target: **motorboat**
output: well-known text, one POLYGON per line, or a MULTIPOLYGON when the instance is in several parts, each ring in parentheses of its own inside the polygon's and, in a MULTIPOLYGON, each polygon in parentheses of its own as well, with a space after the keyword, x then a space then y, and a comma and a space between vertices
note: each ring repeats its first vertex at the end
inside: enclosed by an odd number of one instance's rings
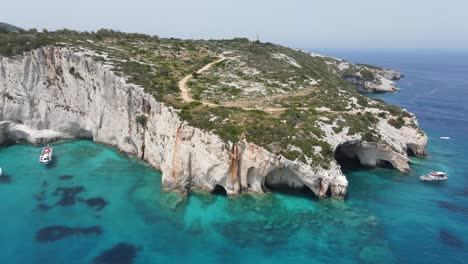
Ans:
POLYGON ((3 176, 1 167, 0 169, 0 177, 2 177, 3 176))
POLYGON ((448 176, 447 173, 443 172, 431 172, 425 175, 420 176, 420 179, 424 181, 443 181, 448 180, 448 176))
POLYGON ((52 162, 53 154, 53 148, 49 146, 47 146, 43 148, 39 159, 40 163, 44 164, 45 165, 50 164, 52 162))
POLYGON ((451 138, 447 136, 441 136, 440 139, 444 140, 448 140, 451 138))

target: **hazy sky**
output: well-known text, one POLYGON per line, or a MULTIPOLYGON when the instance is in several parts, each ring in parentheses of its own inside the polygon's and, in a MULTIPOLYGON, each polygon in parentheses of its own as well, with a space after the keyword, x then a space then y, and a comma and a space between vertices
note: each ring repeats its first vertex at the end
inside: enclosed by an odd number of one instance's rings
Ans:
POLYGON ((262 40, 303 48, 468 48, 468 0, 391 0, 387 1, 369 0, 292 0, 285 1, 268 0, 162 0, 73 0, 4 0, 0 6, 0 21, 26 28, 32 27, 53 29, 66 28, 81 30, 95 30, 101 28, 110 28, 124 31, 154 34, 165 37, 196 38, 221 38, 246 37, 254 39, 257 33, 262 40))

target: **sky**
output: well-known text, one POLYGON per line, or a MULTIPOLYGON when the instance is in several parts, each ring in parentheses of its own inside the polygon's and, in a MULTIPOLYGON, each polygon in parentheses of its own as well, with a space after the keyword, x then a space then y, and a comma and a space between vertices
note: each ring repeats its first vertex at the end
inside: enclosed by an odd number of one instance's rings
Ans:
POLYGON ((349 48, 353 49, 372 48, 450 49, 468 49, 468 0, 393 0, 389 1, 367 0, 219 0, 85 0, 68 1, 60 0, 4 0, 0 6, 0 21, 26 28, 46 28, 50 30, 65 28, 87 31, 108 28, 129 32, 136 32, 169 37, 204 39, 214 39, 240 37, 256 39, 257 34, 261 41, 276 43, 299 48, 349 48))

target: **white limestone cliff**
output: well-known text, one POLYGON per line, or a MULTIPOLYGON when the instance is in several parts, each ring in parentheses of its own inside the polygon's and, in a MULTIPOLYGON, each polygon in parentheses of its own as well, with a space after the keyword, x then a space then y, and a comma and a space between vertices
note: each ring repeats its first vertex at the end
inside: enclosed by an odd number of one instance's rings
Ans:
POLYGON ((397 89, 395 81, 400 79, 404 77, 402 73, 388 69, 375 67, 369 65, 357 64, 353 64, 347 61, 343 61, 333 60, 337 67, 338 71, 344 78, 357 87, 359 91, 364 92, 372 92, 376 93, 391 92, 395 92, 397 89), (371 81, 363 77, 362 71, 366 71, 374 76, 371 81))
MULTIPOLYGON (((61 139, 84 138, 115 146, 125 153, 139 157, 162 172, 162 185, 165 190, 173 190, 185 193, 189 189, 194 188, 212 191, 218 185, 223 187, 229 195, 236 195, 242 192, 252 192, 261 193, 265 191, 265 186, 284 185, 295 187, 307 186, 319 197, 324 197, 328 194, 337 198, 345 196, 348 182, 335 161, 331 161, 328 168, 315 167, 299 161, 292 161, 271 153, 259 146, 243 141, 235 144, 223 142, 217 135, 190 126, 179 118, 177 110, 158 102, 150 95, 145 93, 141 87, 127 83, 124 78, 117 76, 107 68, 67 48, 46 47, 10 58, 0 56, 0 143, 18 142, 39 143, 61 139)), ((395 133, 406 140, 398 142, 394 135, 388 138, 395 144, 400 144, 400 150, 409 147, 420 153, 424 153, 426 141, 422 140, 409 140, 398 129, 395 133)), ((379 153, 389 154, 381 159, 396 153, 402 155, 396 168, 403 170, 407 168, 407 154, 392 150, 385 151, 377 147, 379 153)), ((329 142, 336 140, 334 147, 347 141, 356 139, 342 138, 335 134, 330 134, 329 142)), ((394 163, 398 159, 390 158, 394 163)), ((366 162, 372 165, 372 160, 366 162)), ((416 133, 409 130, 411 135, 416 133)))

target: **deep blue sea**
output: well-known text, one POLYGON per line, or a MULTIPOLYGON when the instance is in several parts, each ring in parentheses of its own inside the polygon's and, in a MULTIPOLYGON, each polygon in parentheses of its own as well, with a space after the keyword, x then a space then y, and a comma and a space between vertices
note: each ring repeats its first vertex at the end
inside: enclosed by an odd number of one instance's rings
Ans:
POLYGON ((273 263, 467 263, 468 257, 468 51, 400 51, 377 50, 368 51, 326 50, 322 53, 358 62, 384 66, 404 72, 407 77, 398 82, 398 93, 373 95, 390 103, 399 105, 415 113, 422 128, 429 136, 428 156, 424 158, 413 158, 410 174, 403 174, 387 169, 365 169, 348 172, 349 188, 345 201, 315 199, 304 193, 271 193, 263 195, 243 195, 239 198, 193 193, 176 207, 179 197, 175 194, 161 192, 161 175, 138 161, 124 156, 112 148, 87 141, 76 141, 53 144, 56 151, 56 162, 47 168, 38 163, 39 147, 20 145, 0 148, 0 166, 8 176, 0 179, 0 263, 273 263), (432 170, 440 170, 449 172, 449 182, 425 183, 418 180, 418 176, 432 170), (450 136, 451 140, 440 140, 439 136, 450 136))

